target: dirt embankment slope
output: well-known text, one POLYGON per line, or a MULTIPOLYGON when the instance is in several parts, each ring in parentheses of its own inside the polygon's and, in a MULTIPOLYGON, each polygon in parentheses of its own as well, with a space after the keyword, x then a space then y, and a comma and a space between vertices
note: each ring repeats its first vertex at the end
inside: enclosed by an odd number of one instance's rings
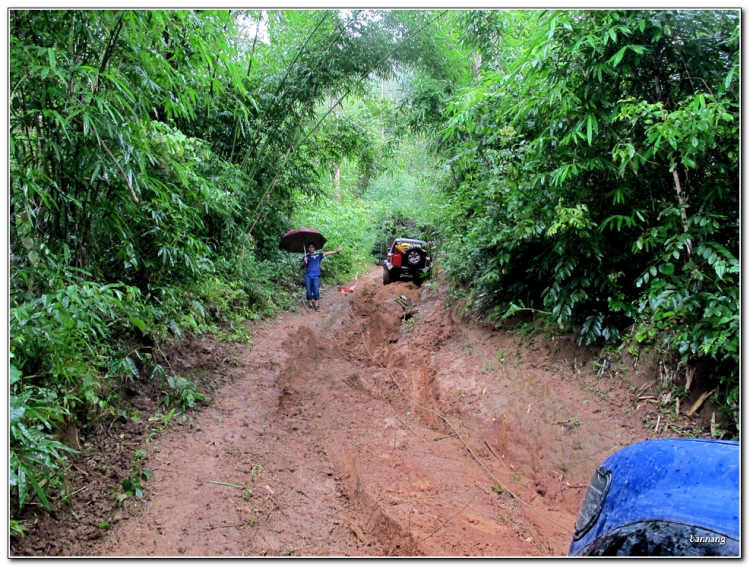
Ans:
POLYGON ((145 486, 145 505, 129 498, 122 509, 112 509, 111 523, 101 543, 65 542, 48 553, 128 556, 357 555, 504 556, 565 554, 584 488, 597 465, 617 449, 654 434, 643 427, 652 417, 653 406, 638 407, 629 386, 644 384, 655 371, 654 365, 623 373, 596 375, 589 363, 591 355, 568 336, 531 339, 502 329, 494 330, 466 322, 448 302, 444 283, 433 281, 419 289, 409 282, 382 286, 377 268, 347 297, 333 289, 323 292, 321 313, 288 313, 254 328, 254 347, 240 348, 222 374, 231 380, 216 392, 215 401, 179 427, 168 428, 157 440, 141 447, 149 454, 142 466, 156 472, 145 486))

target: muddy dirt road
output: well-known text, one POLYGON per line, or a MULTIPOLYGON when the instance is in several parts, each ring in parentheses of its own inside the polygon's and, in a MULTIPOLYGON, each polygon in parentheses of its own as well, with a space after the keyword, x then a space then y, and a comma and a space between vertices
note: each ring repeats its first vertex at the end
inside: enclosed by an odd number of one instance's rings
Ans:
POLYGON ((600 462, 617 449, 647 437, 648 407, 633 411, 630 384, 642 385, 653 369, 598 377, 589 363, 591 355, 569 336, 532 339, 509 329, 483 327, 461 320, 459 308, 449 303, 444 282, 431 282, 419 289, 409 282, 382 286, 380 268, 375 268, 349 297, 328 288, 321 298, 322 313, 290 312, 254 327, 254 346, 240 348, 224 371, 234 377, 217 392, 213 404, 195 413, 189 425, 168 429, 149 446, 143 466, 155 472, 144 488, 145 503, 135 511, 132 498, 114 516, 104 541, 82 551, 90 555, 207 556, 280 555, 309 556, 505 556, 566 554, 577 510, 589 477, 600 462))

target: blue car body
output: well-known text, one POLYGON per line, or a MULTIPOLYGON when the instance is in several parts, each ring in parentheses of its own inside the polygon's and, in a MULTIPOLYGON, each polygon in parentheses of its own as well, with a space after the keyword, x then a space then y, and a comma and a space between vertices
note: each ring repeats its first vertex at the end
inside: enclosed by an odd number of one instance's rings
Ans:
POLYGON ((598 512, 587 513, 588 522, 580 519, 568 555, 739 555, 740 479, 738 442, 691 439, 661 439, 641 442, 621 450, 606 459, 591 482, 596 485, 592 498, 598 501, 598 512), (596 484, 597 473, 600 481, 596 484))

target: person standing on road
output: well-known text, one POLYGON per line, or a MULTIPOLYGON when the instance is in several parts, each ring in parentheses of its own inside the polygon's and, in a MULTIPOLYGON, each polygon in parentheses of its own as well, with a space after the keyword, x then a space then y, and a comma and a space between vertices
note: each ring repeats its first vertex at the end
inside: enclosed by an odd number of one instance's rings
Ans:
POLYGON ((310 308, 318 312, 320 311, 319 302, 320 280, 320 265, 323 258, 329 255, 339 253, 342 249, 341 244, 336 251, 320 252, 316 253, 315 243, 309 243, 307 246, 307 253, 303 259, 303 263, 306 267, 305 275, 306 295, 310 308))

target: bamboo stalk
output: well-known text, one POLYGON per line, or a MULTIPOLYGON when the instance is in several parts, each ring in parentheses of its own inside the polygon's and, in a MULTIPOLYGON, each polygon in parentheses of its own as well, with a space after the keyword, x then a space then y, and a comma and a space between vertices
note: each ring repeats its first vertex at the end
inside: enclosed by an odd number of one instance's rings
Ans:
POLYGON ((127 186, 130 191, 133 201, 138 205, 139 201, 137 197, 127 176, 117 160, 113 155, 106 144, 103 140, 99 139, 100 143, 103 147, 108 155, 114 162, 121 174, 127 186))

